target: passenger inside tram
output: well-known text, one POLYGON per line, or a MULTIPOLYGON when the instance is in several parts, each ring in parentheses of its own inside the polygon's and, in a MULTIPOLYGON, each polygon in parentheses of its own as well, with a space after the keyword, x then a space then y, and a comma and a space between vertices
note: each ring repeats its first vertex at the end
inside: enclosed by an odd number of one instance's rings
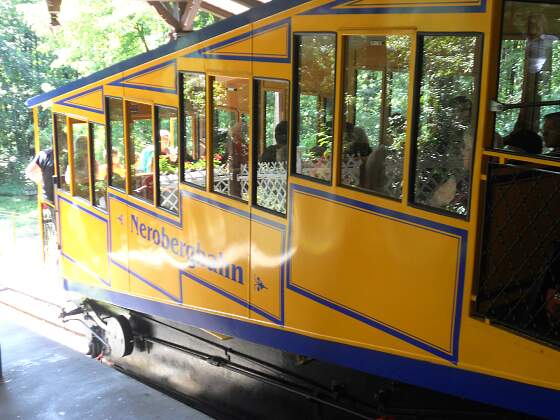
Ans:
POLYGON ((276 144, 270 145, 266 148, 260 160, 263 162, 283 162, 287 161, 288 153, 288 148, 287 144, 288 140, 288 121, 282 121, 276 125, 274 132, 276 144))
POLYGON ((544 142, 547 149, 545 152, 546 155, 554 157, 560 157, 560 112, 556 112, 554 113, 548 114, 544 117, 544 121, 542 133, 544 142))

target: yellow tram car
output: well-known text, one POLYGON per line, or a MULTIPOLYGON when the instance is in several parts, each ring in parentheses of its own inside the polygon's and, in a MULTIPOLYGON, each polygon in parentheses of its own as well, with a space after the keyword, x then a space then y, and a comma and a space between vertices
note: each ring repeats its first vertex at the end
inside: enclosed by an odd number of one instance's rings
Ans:
MULTIPOLYGON (((560 244, 560 139, 560 90, 560 3, 549 1, 476 0, 409 0, 274 0, 269 3, 184 36, 171 43, 29 100, 28 107, 50 106, 53 113, 53 144, 56 157, 56 208, 61 270, 65 288, 104 304, 201 329, 223 339, 231 337, 407 383, 543 417, 560 418, 560 244)), ((121 355, 131 352, 127 340, 121 355)))

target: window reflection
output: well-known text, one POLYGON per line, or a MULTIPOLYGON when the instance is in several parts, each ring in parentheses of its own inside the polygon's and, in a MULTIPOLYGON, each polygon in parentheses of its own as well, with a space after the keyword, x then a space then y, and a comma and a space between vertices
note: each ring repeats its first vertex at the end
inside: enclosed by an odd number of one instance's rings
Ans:
POLYGON ((258 99, 256 111, 258 117, 257 131, 255 135, 257 144, 256 166, 256 205, 284 214, 286 210, 286 199, 289 127, 289 83, 281 81, 270 81, 258 80, 255 85, 258 99))
POLYGON ((98 207, 105 209, 107 208, 107 163, 108 161, 106 144, 106 131, 104 125, 96 124, 92 124, 92 138, 94 158, 94 167, 97 168, 94 174, 95 175, 94 182, 94 204, 98 207))
POLYGON ((107 112, 109 116, 109 123, 108 127, 109 133, 109 142, 111 151, 109 158, 111 163, 109 184, 114 187, 126 190, 126 173, 124 161, 125 156, 124 141, 124 125, 122 100, 117 98, 108 98, 107 103, 107 112))
POLYGON ((296 173, 324 180, 331 180, 331 158, 333 138, 333 117, 335 78, 336 38, 335 34, 307 34, 296 36, 296 44, 298 61, 296 105, 298 122, 296 135, 297 141, 296 173))
POLYGON ((158 127, 158 150, 157 157, 158 161, 159 193, 158 203, 161 207, 174 212, 178 212, 179 204, 179 191, 178 187, 179 181, 178 148, 178 139, 177 110, 169 108, 156 107, 158 127))
POLYGON ((560 16, 560 5, 546 3, 509 1, 505 3, 500 63, 498 102, 514 106, 496 114, 494 147, 504 149, 509 152, 524 154, 542 154, 556 158, 560 153, 560 137, 555 134, 555 127, 559 125, 556 112, 560 112, 560 26, 557 21, 560 16))
MULTIPOLYGON (((89 168, 88 137, 88 124, 84 122, 71 121, 71 126, 73 147, 72 153, 73 161, 73 167, 72 178, 74 191, 74 195, 88 200, 90 199, 89 168)), ((66 183, 70 183, 71 173, 68 169, 65 174, 66 183)))
POLYGON ((152 131, 152 109, 151 105, 126 101, 126 108, 127 116, 129 155, 128 153, 132 195, 153 203, 155 159, 152 131))
POLYGON ((450 36, 425 36, 421 38, 422 64, 421 73, 418 124, 416 143, 416 159, 414 191, 414 202, 464 215, 468 211, 471 177, 472 157, 478 96, 478 80, 480 56, 480 37, 472 35, 454 35, 450 36))
POLYGON ((212 105, 213 117, 212 121, 213 137, 213 191, 242 199, 246 202, 248 193, 248 168, 249 126, 250 122, 249 109, 249 84, 247 79, 224 77, 215 77, 212 81, 212 105))
POLYGON ((206 185, 206 88, 205 76, 203 74, 189 73, 182 73, 183 95, 184 118, 185 134, 185 150, 184 181, 203 187, 206 185))
POLYGON ((402 193, 402 166, 406 133, 407 114, 410 38, 405 36, 347 36, 345 40, 345 50, 344 123, 342 129, 342 137, 343 143, 341 164, 342 184, 366 189, 396 198, 400 198, 402 193))
POLYGON ((57 172, 59 184, 59 188, 66 191, 69 191, 69 185, 64 176, 68 168, 68 152, 67 135, 66 116, 59 114, 55 114, 55 132, 56 140, 57 162, 57 172))

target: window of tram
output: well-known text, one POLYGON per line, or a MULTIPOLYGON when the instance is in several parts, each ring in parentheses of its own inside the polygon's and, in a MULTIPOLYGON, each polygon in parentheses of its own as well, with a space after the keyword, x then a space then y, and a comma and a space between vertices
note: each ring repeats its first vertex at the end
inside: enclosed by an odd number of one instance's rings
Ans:
POLYGON ((344 38, 345 47, 344 76, 344 116, 342 135, 341 184, 348 186, 362 188, 395 198, 400 198, 402 193, 403 159, 407 125, 410 37, 394 35, 396 36, 348 36, 344 38))
POLYGON ((105 126, 100 124, 92 124, 92 135, 91 139, 94 156, 94 205, 103 209, 107 209, 107 167, 108 161, 106 143, 106 133, 105 126))
POLYGON ((109 117, 108 124, 108 134, 111 153, 109 157, 110 163, 109 180, 109 184, 114 187, 126 190, 126 173, 124 161, 125 154, 124 137, 124 122, 123 115, 122 100, 117 98, 107 98, 107 113, 109 117))
POLYGON ((560 4, 509 1, 505 3, 503 24, 499 79, 498 102, 505 105, 505 110, 496 113, 494 147, 504 149, 509 152, 525 154, 542 154, 548 157, 560 158, 560 24, 558 20, 560 16, 560 4))
POLYGON ((57 171, 59 186, 60 189, 68 191, 69 189, 69 184, 66 180, 65 175, 68 169, 68 154, 67 129, 66 116, 59 114, 55 114, 54 118, 56 142, 57 160, 57 171))
POLYGON ((255 137, 257 151, 256 156, 256 183, 255 188, 256 204, 261 207, 285 214, 286 208, 287 166, 288 162, 289 106, 289 83, 282 81, 257 80, 255 84, 256 90, 257 105, 255 115, 258 115, 255 137))
POLYGON ((478 99, 480 49, 480 37, 476 35, 427 35, 420 38, 419 47, 422 53, 422 59, 418 116, 415 150, 415 170, 413 199, 415 203, 437 208, 461 215, 466 215, 468 211, 471 179, 472 161, 478 99))
POLYGON ((182 73, 182 96, 184 113, 185 147, 184 181, 202 187, 206 186, 206 83, 204 74, 190 73, 182 73))
POLYGON ((179 187, 178 142, 178 127, 177 112, 175 109, 156 106, 157 129, 158 140, 156 143, 158 147, 157 153, 158 171, 158 205, 177 214, 179 206, 179 187))
POLYGON ((249 83, 246 79, 223 77, 214 77, 212 81, 212 124, 213 136, 212 140, 213 168, 213 191, 246 201, 248 197, 248 183, 249 173, 248 169, 249 127, 250 122, 249 107, 250 100, 249 89, 249 83))
MULTIPOLYGON (((74 190, 74 195, 89 200, 90 198, 89 167, 88 134, 88 126, 87 122, 71 120, 71 129, 73 146, 72 150, 73 164, 72 179, 74 190)), ((70 171, 67 170, 65 177, 68 183, 70 176, 70 171)))
POLYGON ((152 130, 152 105, 126 101, 126 118, 128 130, 128 153, 132 195, 153 203, 154 193, 154 183, 155 157, 152 130))
POLYGON ((296 108, 297 120, 296 141, 296 173, 322 180, 330 181, 332 172, 333 116, 335 84, 336 34, 300 34, 295 37, 297 60, 296 108))

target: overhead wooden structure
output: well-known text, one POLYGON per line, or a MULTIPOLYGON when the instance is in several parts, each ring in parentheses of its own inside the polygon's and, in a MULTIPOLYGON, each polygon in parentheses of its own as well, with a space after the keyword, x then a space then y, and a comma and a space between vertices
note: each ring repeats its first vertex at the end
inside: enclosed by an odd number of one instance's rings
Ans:
MULTIPOLYGON (((197 13, 202 10, 208 12, 221 19, 227 18, 268 2, 269 0, 146 0, 157 12, 166 23, 170 25, 176 35, 191 32, 193 28, 193 24, 197 13)), ((56 26, 60 24, 58 20, 58 15, 60 11, 62 0, 46 0, 51 19, 51 25, 56 26)))

